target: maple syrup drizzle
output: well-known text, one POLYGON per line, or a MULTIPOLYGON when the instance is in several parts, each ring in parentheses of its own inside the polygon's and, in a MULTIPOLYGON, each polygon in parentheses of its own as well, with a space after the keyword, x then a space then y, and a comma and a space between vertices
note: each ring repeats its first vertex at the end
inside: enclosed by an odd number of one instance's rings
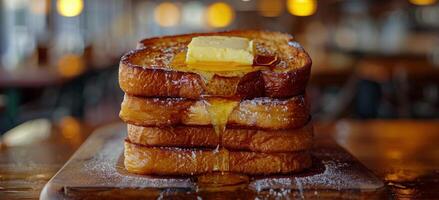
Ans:
POLYGON ((253 66, 266 66, 272 68, 276 66, 279 62, 279 60, 277 56, 270 56, 260 55, 256 55, 254 59, 253 66))
POLYGON ((205 97, 204 101, 207 110, 210 116, 212 125, 218 140, 217 147, 213 152, 216 159, 213 168, 213 172, 196 177, 197 185, 197 191, 233 191, 247 187, 249 180, 248 176, 230 172, 230 154, 228 150, 223 147, 223 134, 226 129, 226 125, 229 117, 232 112, 240 103, 241 99, 232 99, 209 97, 205 97))
MULTIPOLYGON (((235 190, 246 186, 249 181, 249 176, 234 173, 230 173, 230 154, 228 150, 223 147, 223 134, 226 128, 228 119, 233 110, 237 107, 241 100, 218 98, 212 98, 206 97, 203 101, 209 114, 212 125, 218 140, 216 149, 212 152, 215 154, 215 162, 213 168, 213 172, 196 177, 197 181, 197 190, 220 191, 231 190, 235 190)), ((183 71, 194 72, 200 75, 207 84, 215 74, 226 76, 242 76, 250 72, 269 68, 272 69, 279 61, 277 56, 270 56, 256 55, 254 59, 253 65, 241 66, 235 64, 237 63, 201 63, 190 66, 185 63, 185 52, 181 52, 175 56, 171 63, 171 67, 183 71), (205 66, 207 71, 202 70, 203 66, 205 66)))
POLYGON ((224 148, 222 143, 223 141, 223 134, 226 128, 227 122, 229 117, 232 112, 238 105, 240 101, 239 100, 231 99, 216 98, 212 97, 211 98, 207 97, 204 101, 207 110, 210 116, 212 126, 217 136, 217 148, 213 152, 216 156, 216 162, 214 163, 213 170, 216 171, 225 172, 229 171, 229 154, 228 150, 224 148))

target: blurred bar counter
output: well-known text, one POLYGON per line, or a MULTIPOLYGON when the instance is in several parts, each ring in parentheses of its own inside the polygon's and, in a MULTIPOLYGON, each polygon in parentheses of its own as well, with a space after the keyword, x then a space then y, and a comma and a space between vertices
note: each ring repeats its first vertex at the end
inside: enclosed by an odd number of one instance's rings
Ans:
MULTIPOLYGON (((439 185, 439 147, 437 143, 439 139, 439 122, 435 120, 368 120, 364 121, 342 120, 335 122, 316 122, 315 132, 316 139, 324 139, 333 138, 357 158, 366 166, 386 182, 389 196, 394 199, 433 199, 438 197, 439 185)), ((20 146, 7 146, 3 143, 0 150, 0 197, 7 199, 38 199, 40 191, 46 182, 57 172, 91 132, 92 128, 72 118, 64 120, 59 124, 51 128, 48 137, 37 142, 20 146)))

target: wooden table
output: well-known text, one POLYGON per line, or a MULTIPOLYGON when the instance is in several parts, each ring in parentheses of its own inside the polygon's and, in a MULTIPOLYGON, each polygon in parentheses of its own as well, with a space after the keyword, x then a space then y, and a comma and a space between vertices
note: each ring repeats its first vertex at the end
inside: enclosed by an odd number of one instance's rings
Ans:
MULTIPOLYGON (((377 120, 375 121, 343 121, 328 123, 316 123, 316 138, 321 139, 332 137, 386 182, 391 196, 396 199, 429 198, 439 198, 439 121, 425 121, 397 120, 391 121, 377 120)), ((44 184, 53 176, 88 135, 89 131, 74 135, 64 135, 55 129, 49 139, 40 143, 19 147, 0 148, 0 199, 37 199, 44 184)))
POLYGON ((50 179, 64 164, 88 136, 92 131, 88 126, 80 125, 80 132, 76 131, 79 127, 68 125, 64 127, 55 125, 52 130, 50 137, 43 141, 23 146, 7 147, 0 145, 0 199, 38 199, 41 190, 50 179))
POLYGON ((335 124, 319 124, 316 128, 316 132, 321 133, 326 131, 331 132, 338 143, 345 148, 365 165, 374 172, 387 183, 389 191, 394 199, 439 199, 439 121, 420 121, 406 120, 384 121, 380 120, 378 121, 340 121, 335 124))

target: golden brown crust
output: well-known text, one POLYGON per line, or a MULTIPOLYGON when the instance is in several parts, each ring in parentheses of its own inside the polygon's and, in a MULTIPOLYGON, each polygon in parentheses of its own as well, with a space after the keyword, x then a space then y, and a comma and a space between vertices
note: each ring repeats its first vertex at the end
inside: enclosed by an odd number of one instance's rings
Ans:
POLYGON ((253 175, 262 174, 283 174, 301 171, 311 166, 311 157, 308 152, 288 153, 262 153, 238 151, 231 151, 226 154, 220 154, 210 150, 181 149, 177 148, 167 148, 147 147, 126 141, 124 154, 125 158, 124 163, 126 170, 131 173, 142 174, 171 175, 187 175, 200 174, 218 171, 223 171, 253 175), (228 158, 219 158, 222 155, 228 158), (223 163, 226 159, 226 164, 223 163))
MULTIPOLYGON (((127 123, 140 126, 165 126, 188 125, 211 125, 211 120, 206 108, 203 100, 193 100, 181 98, 144 98, 125 95, 124 99, 121 105, 120 118, 127 123)), ((228 119, 227 127, 243 127, 259 129, 272 130, 289 129, 301 127, 307 123, 309 119, 309 107, 308 103, 303 95, 299 95, 285 100, 265 98, 259 98, 241 101, 237 107, 232 111, 228 119)))
MULTIPOLYGON (((234 129, 230 128, 225 130, 222 134, 222 144, 224 148, 231 150, 239 150, 268 153, 281 152, 290 152, 306 150, 312 148, 313 132, 313 128, 311 122, 299 129, 291 129, 276 131, 268 131, 248 129, 234 129)), ((128 131, 127 138, 134 143, 152 147, 177 147, 190 148, 194 147, 215 148, 220 144, 219 137, 211 127, 203 126, 187 126, 165 127, 144 127, 127 124, 128 131)))
POLYGON ((264 97, 281 98, 294 96, 303 92, 309 78, 311 66, 311 60, 309 56, 298 43, 294 42, 292 36, 276 32, 258 31, 230 31, 228 32, 187 34, 185 35, 169 36, 142 40, 138 45, 139 49, 133 50, 122 57, 119 68, 119 83, 121 88, 125 93, 136 96, 173 97, 180 97, 196 99, 203 95, 240 96, 244 98, 264 97), (277 55, 280 60, 271 70, 267 70, 252 72, 242 77, 224 77, 215 75, 208 84, 197 74, 189 72, 179 72, 170 68, 170 63, 173 57, 178 53, 184 51, 191 38, 200 35, 221 35, 246 37, 255 40, 256 50, 258 55, 277 55), (226 93, 223 88, 228 88, 226 93))

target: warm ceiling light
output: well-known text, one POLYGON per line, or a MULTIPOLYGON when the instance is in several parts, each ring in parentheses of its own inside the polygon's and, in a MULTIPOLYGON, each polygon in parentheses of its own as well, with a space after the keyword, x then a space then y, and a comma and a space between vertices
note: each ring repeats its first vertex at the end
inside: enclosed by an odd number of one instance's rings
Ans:
POLYGON ((275 17, 279 16, 282 12, 284 8, 284 2, 281 0, 259 0, 258 3, 258 10, 260 14, 261 15, 265 17, 275 17))
POLYGON ((430 5, 436 3, 437 0, 409 0, 409 2, 415 5, 426 6, 426 5, 430 5))
POLYGON ((169 2, 165 2, 160 4, 154 9, 154 18, 157 24, 164 27, 170 27, 174 26, 178 24, 180 19, 180 11, 177 5, 174 4, 169 2))
POLYGON ((82 11, 84 6, 82 0, 58 0, 57 3, 57 10, 60 15, 67 17, 73 17, 79 15, 82 11))
POLYGON ((316 0, 288 0, 287 3, 288 10, 292 15, 299 16, 309 16, 315 13, 317 8, 317 4, 316 0))
POLYGON ((223 2, 218 2, 209 6, 207 10, 207 21, 210 26, 218 28, 227 26, 233 21, 234 15, 234 10, 227 4, 223 2))

